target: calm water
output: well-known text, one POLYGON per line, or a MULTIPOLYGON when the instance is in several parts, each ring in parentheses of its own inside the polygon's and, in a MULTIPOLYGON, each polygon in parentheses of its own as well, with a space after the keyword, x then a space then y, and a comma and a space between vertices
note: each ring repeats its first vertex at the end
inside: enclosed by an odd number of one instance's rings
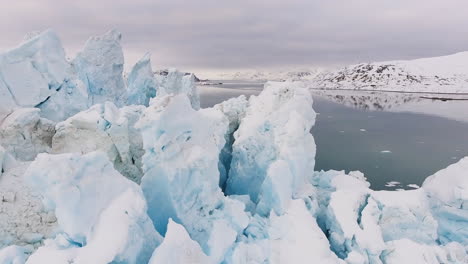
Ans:
MULTIPOLYGON (((407 184, 414 184, 421 185, 426 177, 468 155, 468 123, 450 120, 445 118, 422 114, 361 110, 330 101, 318 96, 314 96, 314 109, 318 114, 316 123, 312 130, 317 145, 316 170, 327 170, 332 169, 349 171, 354 170, 362 171, 368 179, 373 189, 410 189, 407 184), (401 182, 395 186, 390 187, 385 184, 392 181, 401 182)), ((249 96, 260 92, 263 86, 257 83, 238 82, 216 86, 200 87, 202 107, 209 107, 224 100, 243 94, 249 96)))

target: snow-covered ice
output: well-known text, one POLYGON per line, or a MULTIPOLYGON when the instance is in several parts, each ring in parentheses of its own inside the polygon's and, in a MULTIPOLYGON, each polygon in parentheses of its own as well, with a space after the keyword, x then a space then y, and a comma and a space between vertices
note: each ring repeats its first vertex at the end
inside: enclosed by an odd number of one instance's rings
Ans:
POLYGON ((94 105, 89 109, 79 113, 56 125, 56 132, 52 139, 52 153, 58 153, 75 152, 86 153, 98 150, 107 153, 109 159, 113 162, 116 169, 125 176, 139 183, 142 176, 142 169, 141 158, 143 154, 142 141, 141 136, 134 127, 135 123, 139 119, 144 107, 140 105, 125 106, 119 109, 112 102, 105 102, 107 103, 94 105))
POLYGON ((36 108, 19 108, 8 115, 0 124, 0 144, 15 158, 21 160, 33 160, 38 153, 50 151, 52 139, 55 132, 55 123, 47 119, 40 117, 40 110, 36 108))
POLYGON ((397 181, 389 181, 391 182, 388 182, 384 185, 387 187, 394 187, 400 185, 401 185, 401 183, 397 181))
POLYGON ((76 154, 62 154, 56 155, 40 154, 27 170, 25 176, 35 190, 41 194, 45 209, 55 213, 61 233, 53 240, 46 241, 45 245, 41 247, 28 259, 28 263, 43 263, 49 259, 64 258, 76 263, 109 263, 113 261, 123 263, 144 263, 148 261, 154 248, 162 241, 147 214, 147 205, 140 187, 118 173, 108 159, 106 154, 99 152, 92 152, 84 155, 76 154))

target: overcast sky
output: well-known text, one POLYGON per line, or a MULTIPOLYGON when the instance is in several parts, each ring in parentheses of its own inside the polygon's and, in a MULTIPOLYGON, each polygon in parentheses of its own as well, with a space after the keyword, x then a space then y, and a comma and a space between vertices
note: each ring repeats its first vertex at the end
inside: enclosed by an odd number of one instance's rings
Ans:
POLYGON ((414 58, 443 55, 468 50, 468 0, 352 0, 282 0, 225 0, 171 0, 161 1, 139 0, 128 1, 110 0, 80 0, 76 1, 58 0, 0 0, 0 50, 11 48, 21 41, 27 32, 53 28, 61 38, 68 54, 73 57, 89 36, 101 34, 114 27, 123 33, 122 43, 127 63, 132 64, 147 51, 151 51, 154 67, 175 67, 191 71, 255 68, 259 69, 272 68, 343 65, 356 62, 414 58))

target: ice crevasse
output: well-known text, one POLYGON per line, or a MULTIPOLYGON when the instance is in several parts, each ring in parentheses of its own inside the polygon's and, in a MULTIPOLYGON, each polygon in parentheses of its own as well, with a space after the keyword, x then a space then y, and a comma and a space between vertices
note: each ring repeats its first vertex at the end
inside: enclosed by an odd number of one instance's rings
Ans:
MULTIPOLYGON (((0 263, 20 264, 25 263, 223 263, 227 264, 260 263, 468 263, 468 157, 428 177, 420 189, 408 191, 373 191, 361 172, 315 171, 315 143, 310 131, 315 121, 312 96, 302 83, 267 83, 259 96, 233 98, 212 107, 201 109, 193 76, 171 69, 164 75, 153 74, 149 55, 145 55, 133 68, 127 79, 123 78, 123 57, 120 45, 120 33, 113 31, 88 41, 83 51, 71 62, 67 61, 54 33, 47 30, 27 40, 19 47, 0 56, 0 92, 10 96, 2 97, 5 116, 0 123, 0 199, 0 210, 9 210, 5 222, 12 221, 8 216, 23 215, 16 211, 40 197, 42 208, 34 206, 34 216, 53 218, 47 227, 36 226, 32 235, 27 225, 12 233, 27 237, 1 241, 0 263), (19 183, 29 185, 31 196, 2 194, 6 183, 19 183), (19 70, 37 79, 37 87, 14 81, 19 70), (22 89, 36 89, 29 95, 21 95, 22 89), (21 102, 10 99, 17 95, 26 96, 21 102)), ((9 229, 17 224, 7 224, 9 229)))

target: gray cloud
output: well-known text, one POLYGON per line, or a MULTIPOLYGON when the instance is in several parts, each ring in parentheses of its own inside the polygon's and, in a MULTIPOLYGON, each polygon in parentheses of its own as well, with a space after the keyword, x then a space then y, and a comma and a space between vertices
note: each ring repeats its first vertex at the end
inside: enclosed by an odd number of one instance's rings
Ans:
POLYGON ((59 34, 67 50, 71 55, 80 49, 89 36, 101 34, 111 28, 116 28, 123 33, 123 41, 127 62, 133 63, 147 51, 151 51, 154 65, 158 67, 177 67, 188 70, 258 68, 297 66, 316 66, 339 65, 364 61, 403 59, 442 55, 468 50, 468 2, 464 0, 437 1, 433 0, 404 0, 385 1, 365 0, 347 1, 292 0, 288 1, 272 0, 251 0, 225 1, 203 0, 197 1, 103 0, 99 1, 83 0, 79 1, 39 0, 14 1, 0 0, 0 35, 0 49, 14 47, 28 31, 52 28, 59 34))

